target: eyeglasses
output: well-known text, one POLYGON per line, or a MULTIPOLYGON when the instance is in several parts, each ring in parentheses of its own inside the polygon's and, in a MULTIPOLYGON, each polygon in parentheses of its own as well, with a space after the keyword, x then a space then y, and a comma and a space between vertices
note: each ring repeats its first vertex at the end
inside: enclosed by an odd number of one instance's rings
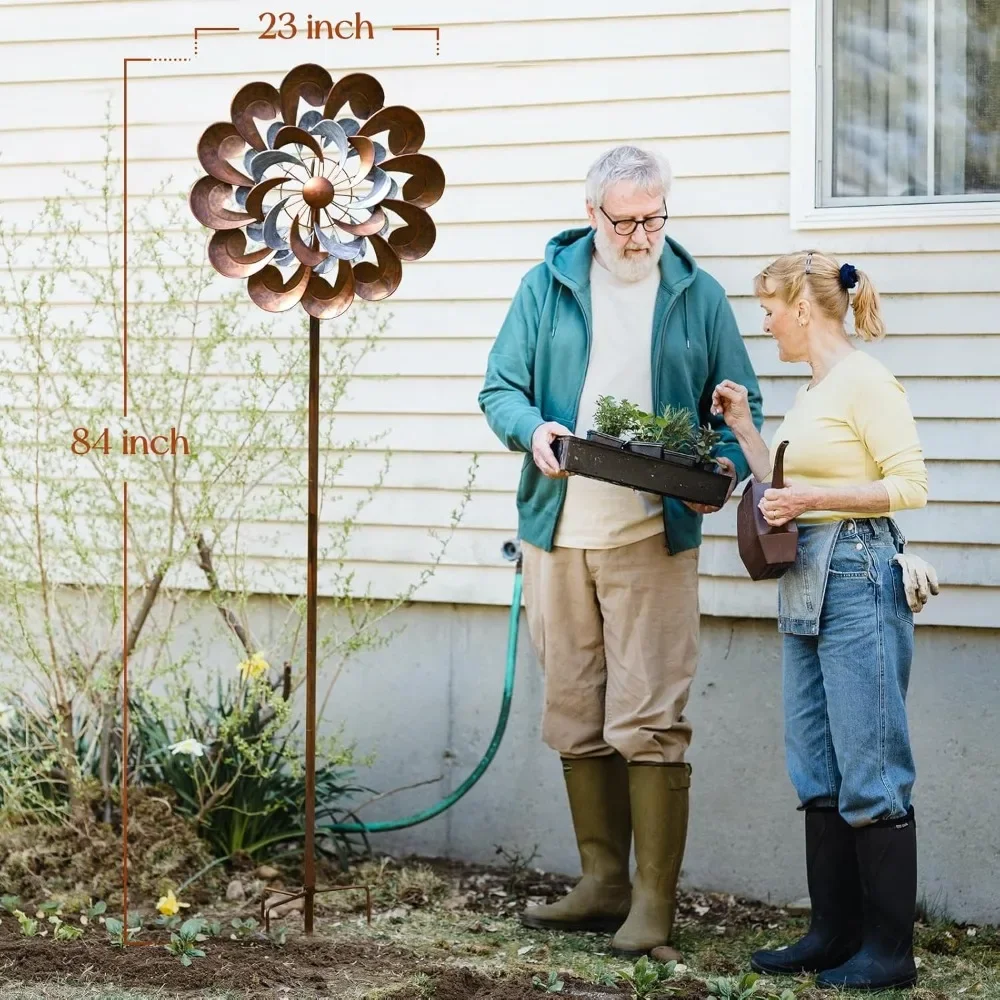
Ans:
POLYGON ((610 217, 601 205, 600 210, 613 225, 616 233, 623 236, 631 235, 641 222, 646 232, 656 232, 663 228, 668 217, 666 205, 664 201, 664 214, 645 218, 641 220, 629 219, 615 220, 610 217))

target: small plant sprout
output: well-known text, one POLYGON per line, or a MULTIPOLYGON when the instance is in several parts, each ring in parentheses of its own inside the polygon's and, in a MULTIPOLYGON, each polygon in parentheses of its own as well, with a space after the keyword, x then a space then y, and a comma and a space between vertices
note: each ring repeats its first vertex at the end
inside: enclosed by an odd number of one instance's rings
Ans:
POLYGON ((554 994, 562 992, 565 984, 556 971, 551 971, 548 975, 547 979, 543 980, 537 975, 533 977, 532 982, 533 988, 542 992, 554 994))
POLYGON ((239 918, 233 918, 230 925, 234 928, 234 932, 230 936, 232 940, 243 940, 251 938, 255 933, 258 926, 257 921, 253 918, 247 918, 243 920, 239 918))
POLYGON ((170 943, 164 946, 165 950, 177 957, 183 966, 189 966, 194 958, 205 957, 205 951, 196 946, 207 938, 203 932, 205 921, 199 918, 190 918, 184 922, 176 932, 172 933, 170 943))
MULTIPOLYGON (((757 973, 748 973, 742 976, 730 977, 720 977, 707 980, 706 984, 708 988, 710 997, 717 997, 721 1000, 747 1000, 758 997, 764 1000, 765 996, 774 996, 762 993, 763 985, 757 973)), ((780 995, 779 1000, 794 1000, 796 994, 790 990, 785 990, 780 995)))
POLYGON ((105 901, 100 900, 95 904, 88 900, 88 904, 83 910, 79 919, 82 926, 86 927, 94 920, 102 916, 107 911, 107 905, 105 901))
MULTIPOLYGON (((105 918, 105 929, 112 944, 118 947, 125 947, 125 940, 126 932, 122 920, 116 917, 105 918)), ((128 916, 128 927, 127 934, 129 938, 135 936, 142 928, 141 916, 132 912, 128 916)))
MULTIPOLYGON (((23 911, 18 909, 13 912, 13 914, 19 923, 21 935, 27 937, 32 937, 39 936, 39 923, 37 919, 28 917, 23 911)), ((45 931, 40 932, 44 935, 45 931)))
POLYGON ((677 963, 673 962, 662 964, 652 961, 646 956, 642 956, 635 964, 631 970, 627 970, 618 974, 619 981, 624 984, 632 991, 632 995, 639 1000, 663 995, 665 991, 663 984, 673 977, 677 963))

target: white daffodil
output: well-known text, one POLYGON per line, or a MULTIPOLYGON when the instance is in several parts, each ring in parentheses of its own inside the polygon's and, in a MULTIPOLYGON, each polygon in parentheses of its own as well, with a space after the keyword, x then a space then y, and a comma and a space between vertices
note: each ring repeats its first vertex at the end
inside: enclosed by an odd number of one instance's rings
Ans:
POLYGON ((181 754, 185 754, 194 757, 202 757, 208 748, 197 740, 193 738, 188 738, 170 745, 169 748, 174 755, 181 754))

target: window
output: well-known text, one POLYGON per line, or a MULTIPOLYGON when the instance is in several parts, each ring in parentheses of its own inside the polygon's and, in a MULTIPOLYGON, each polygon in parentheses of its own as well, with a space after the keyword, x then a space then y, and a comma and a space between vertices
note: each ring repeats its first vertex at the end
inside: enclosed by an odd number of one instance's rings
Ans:
POLYGON ((793 6, 793 217, 801 226, 895 222, 911 225, 937 221, 997 221, 1000 217, 1000 0, 803 0, 793 6))

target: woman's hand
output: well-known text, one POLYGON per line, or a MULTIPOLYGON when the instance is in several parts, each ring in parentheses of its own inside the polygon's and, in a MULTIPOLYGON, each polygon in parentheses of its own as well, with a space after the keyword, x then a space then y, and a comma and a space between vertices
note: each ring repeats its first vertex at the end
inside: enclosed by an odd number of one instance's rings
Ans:
POLYGON ((753 426, 748 399, 748 391, 746 387, 729 380, 724 380, 718 384, 713 392, 711 407, 711 413, 715 415, 722 415, 727 426, 734 431, 741 427, 753 426))
POLYGON ((819 496, 819 490, 814 487, 804 485, 798 486, 789 484, 781 489, 770 488, 766 491, 758 506, 768 524, 773 527, 782 526, 808 510, 821 508, 816 506, 816 501, 819 496))

